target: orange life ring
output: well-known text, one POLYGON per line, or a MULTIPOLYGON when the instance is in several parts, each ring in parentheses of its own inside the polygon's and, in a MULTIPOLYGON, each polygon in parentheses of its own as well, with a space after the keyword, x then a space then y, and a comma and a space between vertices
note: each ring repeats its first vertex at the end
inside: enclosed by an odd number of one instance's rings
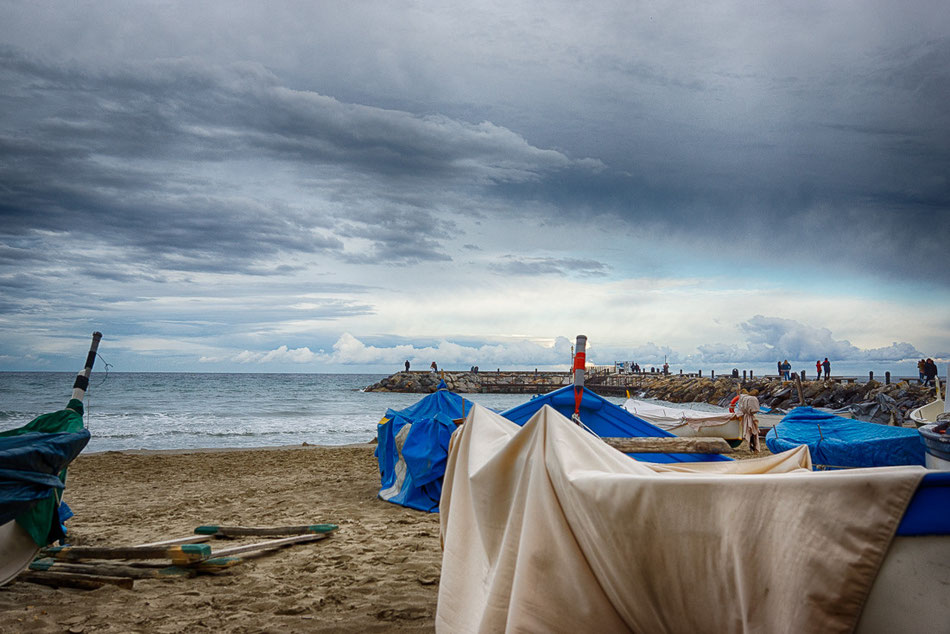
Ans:
POLYGON ((734 414, 734 407, 740 397, 741 396, 737 395, 731 400, 729 407, 729 411, 734 414))

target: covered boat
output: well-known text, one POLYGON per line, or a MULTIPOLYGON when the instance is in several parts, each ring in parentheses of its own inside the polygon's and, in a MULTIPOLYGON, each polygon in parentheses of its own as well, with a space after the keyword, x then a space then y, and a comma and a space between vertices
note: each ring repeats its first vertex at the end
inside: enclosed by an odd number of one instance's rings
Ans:
MULTIPOLYGON (((628 398, 623 404, 623 408, 638 417, 677 436, 686 437, 719 437, 728 441, 733 446, 738 446, 743 440, 743 420, 741 415, 724 408, 713 411, 672 407, 641 400, 628 398)), ((768 415, 754 413, 761 430, 763 417, 768 415)))
POLYGON ((950 615, 947 591, 950 575, 950 475, 912 466, 813 472, 804 446, 776 456, 733 462, 660 464, 631 461, 550 407, 541 407, 521 426, 477 405, 451 444, 439 519, 444 549, 435 629, 446 632, 509 631, 574 632, 578 631, 701 632, 783 631, 790 632, 945 632, 950 615))
MULTIPOLYGON (((584 389, 580 403, 579 416, 581 423, 599 437, 670 437, 675 435, 643 419, 589 390, 584 389)), ((576 407, 574 386, 566 386, 500 413, 507 419, 522 426, 546 404, 566 417, 571 417, 576 407)), ((730 458, 717 454, 651 453, 631 453, 630 456, 640 460, 655 462, 685 462, 730 461, 730 458)))
POLYGON ((803 445, 808 445, 814 464, 830 468, 874 467, 900 465, 925 465, 925 450, 916 429, 889 426, 844 418, 809 407, 800 407, 792 410, 766 435, 766 444, 771 452, 778 453, 803 445))
POLYGON ((39 549, 66 536, 63 523, 72 513, 62 501, 66 480, 66 468, 88 443, 91 434, 84 428, 82 399, 85 392, 101 334, 93 334, 93 344, 89 352, 84 370, 76 377, 71 398, 65 409, 41 415, 22 427, 0 433, 0 585, 7 583, 28 566, 39 549))
POLYGON ((449 440, 456 427, 454 420, 463 418, 474 404, 447 389, 442 381, 437 391, 428 395, 404 410, 388 410, 377 426, 377 446, 375 452, 379 465, 381 482, 380 498, 393 503, 428 512, 438 512, 449 440))

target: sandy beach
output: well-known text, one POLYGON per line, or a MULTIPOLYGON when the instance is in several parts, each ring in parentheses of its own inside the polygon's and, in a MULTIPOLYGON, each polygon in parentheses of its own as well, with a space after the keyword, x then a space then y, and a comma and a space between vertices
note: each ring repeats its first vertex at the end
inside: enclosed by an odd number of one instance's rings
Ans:
MULTIPOLYGON (((136 580, 133 590, 107 587, 91 591, 53 588, 18 581, 0 589, 0 632, 289 632, 293 631, 336 632, 432 631, 440 572, 439 517, 378 500, 379 478, 372 445, 340 447, 297 447, 274 449, 186 452, 110 452, 80 456, 70 467, 66 498, 76 515, 68 523, 72 545, 130 545, 190 535, 198 525, 217 524, 263 526, 332 523, 340 528, 330 539, 296 545, 249 560, 222 573, 191 578, 136 580)), ((229 541, 214 540, 214 549, 230 545, 229 541)))
MULTIPOLYGON (((221 573, 190 578, 135 580, 133 590, 108 587, 95 590, 59 589, 18 581, 0 589, 0 632, 244 632, 424 632, 433 631, 441 561, 438 514, 428 514, 378 500, 379 479, 373 444, 339 447, 294 447, 235 450, 110 452, 82 455, 70 466, 66 499, 76 514, 68 523, 71 545, 132 545, 191 535, 197 526, 213 524, 268 526, 332 523, 340 527, 330 538, 312 543, 295 545, 248 560, 221 573)), ((232 545, 228 540, 213 540, 214 550, 232 545)), ((749 457, 745 445, 733 457, 749 457)))

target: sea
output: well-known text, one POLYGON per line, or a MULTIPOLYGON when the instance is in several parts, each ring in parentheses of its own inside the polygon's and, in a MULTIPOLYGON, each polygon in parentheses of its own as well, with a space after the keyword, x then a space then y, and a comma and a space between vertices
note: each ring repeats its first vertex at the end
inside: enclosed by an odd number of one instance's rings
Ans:
MULTIPOLYGON (((362 390, 387 375, 370 374, 124 373, 93 373, 84 403, 86 426, 93 435, 84 453, 144 449, 148 450, 267 447, 309 444, 338 445, 369 442, 376 438, 376 425, 388 409, 403 409, 423 398, 424 394, 368 392, 362 390)), ((0 432, 21 426, 41 414, 65 408, 71 394, 75 373, 37 372, 0 372, 0 432)), ((469 400, 499 412, 526 401, 531 395, 497 394, 463 394, 469 400)))

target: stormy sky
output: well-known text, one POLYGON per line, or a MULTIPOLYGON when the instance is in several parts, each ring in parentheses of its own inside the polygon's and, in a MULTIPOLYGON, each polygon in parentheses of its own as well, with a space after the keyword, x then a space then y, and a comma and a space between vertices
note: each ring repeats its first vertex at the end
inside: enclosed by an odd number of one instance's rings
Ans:
POLYGON ((921 355, 950 361, 950 19, 943 2, 715 2, 686 6, 656 2, 47 2, 0 2, 0 370, 77 370, 90 332, 103 330, 102 353, 116 371, 393 371, 408 357, 420 369, 434 359, 446 368, 566 367, 574 335, 587 334, 593 362, 675 363, 690 369, 721 366, 773 367, 777 358, 806 361, 829 356, 857 367, 911 367, 921 355))

